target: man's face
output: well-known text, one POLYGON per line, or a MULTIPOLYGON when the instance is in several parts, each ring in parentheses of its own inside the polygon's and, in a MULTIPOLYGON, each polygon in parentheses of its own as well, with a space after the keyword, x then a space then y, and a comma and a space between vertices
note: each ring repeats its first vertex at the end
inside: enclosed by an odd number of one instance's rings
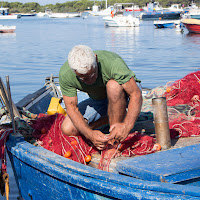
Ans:
POLYGON ((80 80, 86 84, 91 85, 96 81, 98 74, 98 67, 91 67, 91 69, 87 72, 89 73, 83 74, 78 73, 75 69, 75 72, 77 76, 79 79, 80 80))

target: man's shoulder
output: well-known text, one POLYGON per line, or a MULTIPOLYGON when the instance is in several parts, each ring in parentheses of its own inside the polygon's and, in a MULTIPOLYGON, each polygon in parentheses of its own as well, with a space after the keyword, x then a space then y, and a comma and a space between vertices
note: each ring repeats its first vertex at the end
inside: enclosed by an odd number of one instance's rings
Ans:
POLYGON ((59 73, 59 77, 60 76, 70 73, 70 71, 71 71, 67 61, 61 66, 59 73))
POLYGON ((103 55, 108 56, 111 55, 109 56, 121 57, 119 55, 114 52, 109 51, 105 50, 97 50, 93 52, 95 53, 95 54, 99 56, 105 56, 103 55))

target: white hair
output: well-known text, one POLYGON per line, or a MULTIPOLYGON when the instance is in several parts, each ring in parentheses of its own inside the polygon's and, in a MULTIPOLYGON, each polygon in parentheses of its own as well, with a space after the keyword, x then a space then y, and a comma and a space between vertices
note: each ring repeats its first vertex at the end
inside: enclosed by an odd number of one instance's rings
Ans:
POLYGON ((68 63, 71 69, 76 71, 81 74, 86 74, 92 67, 96 67, 97 66, 96 61, 96 57, 94 53, 90 47, 83 45, 77 45, 76 47, 75 45, 69 53, 68 58, 68 63))

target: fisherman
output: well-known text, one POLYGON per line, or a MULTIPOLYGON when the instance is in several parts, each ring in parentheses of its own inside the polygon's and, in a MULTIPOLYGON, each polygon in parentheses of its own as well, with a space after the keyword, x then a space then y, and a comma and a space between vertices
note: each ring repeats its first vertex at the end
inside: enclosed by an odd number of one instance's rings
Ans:
POLYGON ((76 136, 81 134, 91 141, 96 148, 100 150, 103 150, 109 142, 114 143, 118 143, 124 141, 133 127, 141 110, 142 100, 141 90, 136 82, 140 82, 135 75, 127 66, 123 59, 115 53, 103 50, 93 51, 90 47, 83 45, 77 45, 69 52, 68 59, 60 69, 59 80, 64 102, 65 103, 67 115, 62 124, 61 127, 63 133, 69 136, 76 136), (106 117, 109 121, 110 128, 109 130, 109 134, 104 134, 99 130, 93 129, 92 123, 100 125, 104 124, 106 117), (77 90, 83 91, 89 94, 89 98, 78 104, 77 90))

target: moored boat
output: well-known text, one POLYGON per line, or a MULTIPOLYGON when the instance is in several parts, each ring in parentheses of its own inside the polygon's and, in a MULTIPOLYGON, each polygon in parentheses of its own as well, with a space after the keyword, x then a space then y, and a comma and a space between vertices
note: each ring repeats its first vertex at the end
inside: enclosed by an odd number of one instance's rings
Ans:
POLYGON ((148 12, 144 12, 140 14, 140 19, 143 20, 156 20, 160 19, 164 20, 167 19, 165 20, 174 19, 178 19, 176 20, 180 19, 181 15, 181 12, 177 11, 156 11, 158 12, 154 11, 150 11, 148 12))
POLYGON ((10 26, 4 25, 0 25, 0 33, 12 33, 16 30, 16 26, 10 26))
POLYGON ((48 17, 53 18, 67 18, 80 17, 81 16, 80 13, 52 13, 54 12, 50 13, 49 12, 48 17))
POLYGON ((35 13, 21 13, 21 17, 30 17, 38 15, 35 13))
POLYGON ((154 26, 158 28, 171 28, 176 27, 176 25, 180 24, 180 20, 157 20, 155 21, 154 22, 154 26))
POLYGON ((140 25, 140 21, 139 18, 134 17, 131 15, 125 16, 121 15, 118 15, 114 16, 108 16, 103 18, 105 25, 105 26, 112 27, 138 27, 140 25))
POLYGON ((200 20, 196 19, 183 19, 182 22, 183 23, 190 33, 196 33, 200 34, 200 20))
POLYGON ((1 7, 0 10, 0 19, 16 19, 21 18, 21 15, 19 14, 10 14, 9 12, 9 8, 5 8, 1 7))
POLYGON ((147 8, 148 9, 144 12, 143 12, 139 15, 140 19, 145 20, 159 20, 157 19, 164 20, 171 20, 180 19, 181 15, 181 11, 174 11, 164 10, 161 6, 160 7, 158 2, 153 2, 155 3, 148 3, 147 8))
POLYGON ((139 8, 139 6, 138 5, 134 5, 130 7, 126 7, 125 9, 127 12, 136 11, 143 11, 143 8, 139 8))
POLYGON ((190 10, 186 13, 184 14, 184 18, 200 19, 200 9, 192 9, 190 10))
POLYGON ((114 6, 114 8, 111 13, 110 16, 103 17, 104 22, 105 26, 112 27, 138 27, 140 25, 140 21, 139 18, 134 16, 134 11, 130 14, 126 16, 122 11, 123 6, 128 5, 132 5, 130 6, 134 7, 134 4, 132 3, 115 3, 114 6))

